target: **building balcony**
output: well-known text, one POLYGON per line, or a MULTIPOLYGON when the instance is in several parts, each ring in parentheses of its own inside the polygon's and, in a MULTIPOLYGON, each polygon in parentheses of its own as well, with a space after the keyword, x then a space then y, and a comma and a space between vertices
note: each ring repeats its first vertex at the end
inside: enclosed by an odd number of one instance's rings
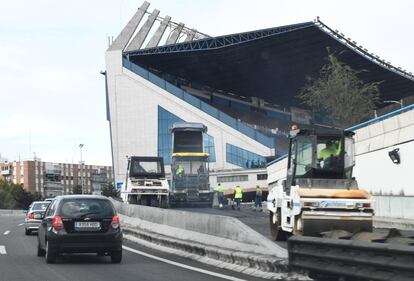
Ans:
POLYGON ((1 173, 2 176, 8 176, 12 175, 12 170, 8 169, 10 170, 2 170, 1 173))
POLYGON ((106 183, 108 180, 107 174, 98 174, 94 175, 91 175, 90 180, 92 182, 102 183, 106 183))
POLYGON ((46 163, 45 165, 45 169, 44 173, 46 174, 55 175, 61 175, 62 173, 62 169, 60 165, 58 165, 50 163, 46 163))
POLYGON ((64 188, 63 184, 61 182, 45 181, 43 186, 44 186, 45 191, 46 190, 63 190, 64 188))

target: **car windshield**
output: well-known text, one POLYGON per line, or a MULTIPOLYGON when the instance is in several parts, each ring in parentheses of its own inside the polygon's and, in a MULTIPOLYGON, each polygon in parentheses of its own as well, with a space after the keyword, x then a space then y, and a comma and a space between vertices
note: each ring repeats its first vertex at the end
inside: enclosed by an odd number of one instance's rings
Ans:
POLYGON ((51 203, 49 202, 44 202, 40 203, 34 203, 31 209, 33 211, 45 211, 49 205, 51 203))
POLYGON ((114 211, 112 205, 108 200, 100 199, 68 199, 63 201, 63 203, 61 206, 60 213, 62 217, 78 218, 83 217, 91 216, 92 217, 110 217, 114 215, 114 211))

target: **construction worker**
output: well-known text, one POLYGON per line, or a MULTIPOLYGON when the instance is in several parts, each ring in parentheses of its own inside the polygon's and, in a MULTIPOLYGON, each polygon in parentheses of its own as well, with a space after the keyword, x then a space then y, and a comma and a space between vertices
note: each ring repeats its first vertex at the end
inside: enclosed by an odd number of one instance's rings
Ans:
POLYGON ((242 200, 243 194, 243 192, 240 186, 238 185, 237 185, 234 191, 234 198, 237 205, 237 210, 241 211, 240 210, 240 204, 242 200))
POLYGON ((219 208, 222 209, 224 205, 224 188, 222 187, 220 183, 219 183, 216 189, 217 195, 218 196, 219 208))
POLYGON ((338 146, 336 141, 328 140, 326 143, 326 147, 319 152, 318 155, 318 159, 319 161, 323 161, 323 168, 335 168, 335 164, 336 162, 334 158, 335 157, 339 157, 340 155, 341 147, 340 142, 338 146))
POLYGON ((184 167, 183 169, 182 165, 179 165, 176 170, 176 174, 177 176, 181 176, 184 172, 184 167))
POLYGON ((255 211, 260 207, 259 211, 261 212, 263 211, 262 206, 262 190, 258 184, 256 187, 255 205, 255 209, 254 209, 255 211))

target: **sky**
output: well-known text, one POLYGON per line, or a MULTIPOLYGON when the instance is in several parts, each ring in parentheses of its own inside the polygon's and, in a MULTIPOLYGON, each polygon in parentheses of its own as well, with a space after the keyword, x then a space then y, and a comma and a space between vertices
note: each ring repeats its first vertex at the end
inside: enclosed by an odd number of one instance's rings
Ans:
MULTIPOLYGON (((82 156, 86 164, 111 165, 109 126, 106 120, 104 77, 98 72, 105 70, 104 53, 108 46, 108 36, 116 37, 143 1, 139 0, 74 0, 70 1, 50 0, 23 1, 19 0, 0 0, 0 158, 6 158, 10 161, 32 159, 34 155, 44 161, 55 162, 77 163, 80 157, 79 144, 84 144, 82 156)), ((319 16, 322 21, 333 29, 337 29, 365 48, 395 65, 414 73, 414 61, 412 53, 414 49, 414 1, 398 0, 349 0, 345 1, 299 0, 258 0, 254 1, 234 0, 150 0, 149 10, 158 9, 161 16, 170 15, 173 21, 185 23, 187 27, 194 28, 211 36, 221 35, 310 21, 319 16)))

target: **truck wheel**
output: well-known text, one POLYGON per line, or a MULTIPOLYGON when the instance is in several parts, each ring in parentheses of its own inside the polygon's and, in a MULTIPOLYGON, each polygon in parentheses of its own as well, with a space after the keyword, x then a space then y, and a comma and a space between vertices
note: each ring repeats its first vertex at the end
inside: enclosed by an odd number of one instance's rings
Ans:
POLYGON ((131 204, 137 204, 137 196, 129 195, 128 196, 128 203, 131 204))
POLYGON ((159 206, 159 202, 158 202, 157 198, 153 197, 150 199, 150 204, 149 206, 153 207, 157 207, 159 206))
POLYGON ((140 201, 140 205, 146 206, 147 204, 147 198, 143 197, 141 197, 140 201))
POLYGON ((271 239, 274 241, 285 241, 287 237, 287 233, 281 229, 281 214, 280 209, 278 209, 276 215, 276 221, 274 221, 274 214, 271 212, 269 212, 269 221, 270 225, 271 239))
POLYGON ((165 198, 161 198, 161 208, 167 209, 168 207, 169 209, 169 204, 168 200, 169 201, 167 197, 165 198))

